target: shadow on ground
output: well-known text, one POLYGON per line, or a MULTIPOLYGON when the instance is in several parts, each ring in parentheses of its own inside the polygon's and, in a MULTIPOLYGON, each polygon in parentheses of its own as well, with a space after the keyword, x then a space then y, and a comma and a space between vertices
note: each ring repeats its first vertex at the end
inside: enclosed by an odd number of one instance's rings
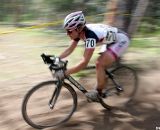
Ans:
MULTIPOLYGON (((85 121, 76 121, 70 122, 65 125, 58 127, 58 129, 68 129, 81 130, 86 128, 86 126, 88 126, 87 128, 94 130, 128 130, 126 129, 135 130, 155 130, 158 125, 159 127, 160 121, 160 112, 157 108, 156 104, 139 101, 135 101, 130 104, 129 104, 124 107, 118 108, 114 108, 110 111, 103 109, 99 115, 94 116, 91 120, 85 121)), ((90 115, 85 115, 88 116, 90 115)), ((55 129, 50 129, 53 130, 55 129)))

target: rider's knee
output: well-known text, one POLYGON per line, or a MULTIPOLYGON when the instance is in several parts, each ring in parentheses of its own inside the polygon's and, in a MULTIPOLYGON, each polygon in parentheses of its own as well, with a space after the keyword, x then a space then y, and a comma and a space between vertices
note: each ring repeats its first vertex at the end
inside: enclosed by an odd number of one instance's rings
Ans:
POLYGON ((99 60, 97 60, 96 63, 96 69, 103 68, 104 67, 103 63, 99 60))

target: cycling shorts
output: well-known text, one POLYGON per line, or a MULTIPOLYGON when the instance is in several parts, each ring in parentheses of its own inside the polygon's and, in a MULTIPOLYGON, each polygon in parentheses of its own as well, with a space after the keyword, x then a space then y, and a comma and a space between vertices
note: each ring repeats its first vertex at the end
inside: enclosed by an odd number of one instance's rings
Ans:
POLYGON ((129 45, 130 41, 128 37, 123 33, 118 33, 117 36, 117 41, 113 44, 114 43, 110 44, 106 44, 102 45, 102 46, 99 53, 102 54, 100 53, 106 52, 106 51, 111 53, 115 58, 116 59, 122 55, 127 49, 129 45))

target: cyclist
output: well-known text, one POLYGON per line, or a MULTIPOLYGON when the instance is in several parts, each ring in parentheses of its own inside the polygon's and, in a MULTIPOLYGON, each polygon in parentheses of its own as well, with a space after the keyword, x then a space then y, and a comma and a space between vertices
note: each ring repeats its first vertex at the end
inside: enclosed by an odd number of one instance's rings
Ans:
POLYGON ((69 75, 75 73, 76 73, 86 67, 90 60, 92 56, 96 46, 101 45, 101 48, 99 54, 101 55, 97 58, 96 65, 97 85, 95 90, 86 93, 86 96, 93 101, 97 101, 98 100, 97 96, 102 95, 102 90, 103 90, 107 82, 107 77, 105 76, 105 72, 104 70, 112 65, 117 59, 119 57, 125 52, 128 47, 129 43, 129 39, 126 33, 119 29, 118 28, 103 24, 86 24, 86 21, 84 15, 82 11, 76 11, 78 12, 69 13, 71 14, 67 15, 64 21, 64 29, 66 30, 67 34, 71 39, 72 40, 70 46, 62 53, 58 56, 62 59, 70 55, 77 46, 80 39, 81 40, 85 42, 84 53, 82 58, 80 62, 74 66, 70 68, 68 68, 65 72, 65 74, 61 73, 59 77, 64 78, 64 75, 69 75))

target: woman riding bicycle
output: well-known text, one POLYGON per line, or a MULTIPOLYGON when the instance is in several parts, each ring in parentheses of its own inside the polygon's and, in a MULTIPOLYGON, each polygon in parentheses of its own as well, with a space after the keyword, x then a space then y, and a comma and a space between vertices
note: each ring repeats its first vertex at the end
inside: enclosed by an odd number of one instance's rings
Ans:
POLYGON ((62 73, 58 76, 63 79, 65 75, 66 76, 75 73, 79 72, 81 70, 86 67, 90 60, 92 56, 96 46, 101 45, 101 48, 99 53, 100 55, 97 59, 96 63, 96 67, 97 83, 96 90, 85 93, 87 94, 85 95, 93 101, 97 101, 97 97, 102 94, 102 90, 106 87, 107 79, 105 75, 105 71, 104 70, 109 67, 125 52, 129 45, 129 39, 126 33, 121 30, 117 28, 113 27, 103 24, 86 24, 86 21, 82 11, 77 11, 67 15, 64 21, 64 28, 67 32, 67 34, 71 39, 72 41, 69 47, 62 53, 58 56, 62 59, 70 55, 77 46, 80 39, 81 40, 85 42, 84 53, 82 60, 77 64, 73 67, 69 68, 64 72, 65 74, 62 73))

